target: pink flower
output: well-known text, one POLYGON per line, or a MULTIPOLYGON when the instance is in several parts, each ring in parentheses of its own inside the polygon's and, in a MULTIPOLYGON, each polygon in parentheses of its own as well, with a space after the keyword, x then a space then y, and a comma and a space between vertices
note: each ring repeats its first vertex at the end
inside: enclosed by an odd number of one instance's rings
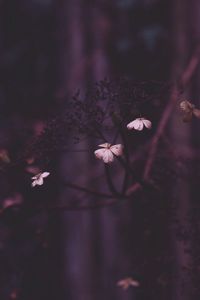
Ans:
POLYGON ((149 129, 153 126, 152 125, 151 121, 148 120, 144 118, 139 118, 135 119, 136 120, 130 122, 127 126, 128 129, 130 130, 134 129, 139 131, 143 130, 144 126, 145 127, 149 129))
POLYGON ((117 285, 122 288, 122 289, 127 290, 130 286, 137 287, 140 285, 139 282, 130 277, 126 277, 128 278, 125 278, 117 282, 117 285))
POLYGON ((99 159, 102 159, 104 163, 109 163, 113 162, 114 158, 114 154, 116 156, 121 156, 123 152, 123 145, 120 144, 112 145, 108 143, 103 143, 105 144, 101 144, 98 146, 102 148, 103 149, 99 149, 94 152, 95 156, 99 159))
POLYGON ((42 185, 44 182, 44 180, 42 180, 51 174, 48 172, 42 172, 44 173, 40 173, 32 177, 33 182, 32 183, 32 187, 35 187, 37 185, 42 185))

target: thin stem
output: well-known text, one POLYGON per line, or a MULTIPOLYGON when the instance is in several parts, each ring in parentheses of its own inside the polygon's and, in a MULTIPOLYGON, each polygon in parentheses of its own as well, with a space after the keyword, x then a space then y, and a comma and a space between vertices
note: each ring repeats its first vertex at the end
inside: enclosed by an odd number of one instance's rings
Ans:
MULTIPOLYGON (((160 192, 160 190, 158 186, 157 186, 152 182, 146 180, 142 178, 141 178, 135 174, 134 170, 132 170, 131 166, 126 164, 126 162, 120 157, 118 157, 119 162, 123 165, 123 167, 129 171, 132 176, 137 182, 133 184, 133 188, 134 187, 136 183, 141 185, 143 187, 148 189, 152 189, 156 191, 160 192)), ((131 190, 131 186, 130 186, 128 190, 131 190)))
POLYGON ((119 128, 118 128, 113 139, 112 144, 116 144, 115 143, 120 132, 119 133, 119 128))
POLYGON ((72 189, 81 191, 87 193, 91 195, 94 195, 98 197, 111 198, 116 198, 116 194, 115 196, 111 194, 97 192, 89 189, 85 187, 80 186, 72 183, 66 182, 65 181, 64 185, 72 189))
MULTIPOLYGON (((119 119, 114 115, 112 119, 113 124, 117 126, 117 128, 118 128, 116 137, 117 137, 119 133, 124 147, 124 154, 126 162, 127 166, 128 165, 130 164, 129 155, 128 147, 124 133, 122 127, 120 126, 121 120, 119 119)), ((124 194, 126 191, 128 184, 129 177, 129 173, 127 169, 128 168, 124 168, 124 172, 125 172, 123 181, 122 185, 122 189, 121 194, 124 194)))
POLYGON ((111 177, 109 169, 109 166, 105 164, 105 172, 108 185, 109 188, 112 194, 116 196, 119 196, 120 194, 116 189, 111 177))
MULTIPOLYGON (((105 172, 108 185, 108 186, 110 190, 113 194, 113 195, 118 196, 119 194, 119 193, 116 189, 112 180, 109 170, 109 166, 105 164, 105 172)), ((105 141, 107 141, 102 132, 97 128, 96 129, 96 130, 101 138, 105 141)))
POLYGON ((44 208, 48 211, 54 210, 69 211, 77 211, 90 210, 104 208, 115 205, 124 203, 125 202, 121 200, 133 200, 132 196, 137 192, 139 192, 141 189, 141 185, 140 185, 136 183, 134 186, 133 185, 127 194, 128 195, 118 195, 115 199, 103 201, 96 201, 95 203, 91 204, 74 205, 68 204, 63 204, 54 206, 54 205, 44 208))
POLYGON ((107 140, 104 136, 102 132, 97 128, 95 128, 95 130, 101 139, 103 139, 106 143, 107 141, 107 140))
MULTIPOLYGON (((125 161, 126 165, 130 165, 130 161, 128 147, 124 133, 121 127, 120 130, 119 128, 120 133, 124 146, 124 151, 125 161)), ((128 186, 129 174, 129 172, 127 168, 124 168, 124 172, 125 172, 124 178, 122 186, 122 194, 125 193, 128 186)))

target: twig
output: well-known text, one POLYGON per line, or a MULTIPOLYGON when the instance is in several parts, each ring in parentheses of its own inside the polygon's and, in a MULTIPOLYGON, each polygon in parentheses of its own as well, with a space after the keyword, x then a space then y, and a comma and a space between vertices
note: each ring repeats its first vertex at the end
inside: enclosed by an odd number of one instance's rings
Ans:
MULTIPOLYGON (((124 148, 124 154, 126 165, 128 165, 129 167, 130 163, 129 152, 128 147, 125 136, 123 130, 120 126, 119 124, 119 129, 121 137, 123 142, 124 148)), ((122 188, 122 194, 126 193, 127 187, 128 187, 129 175, 129 170, 126 168, 124 168, 124 173, 125 171, 124 178, 122 188)))
POLYGON ((103 208, 119 204, 124 202, 121 200, 131 200, 133 195, 134 194, 138 191, 142 190, 141 189, 141 185, 137 183, 129 190, 129 192, 125 195, 121 195, 116 198, 111 200, 99 201, 95 201, 95 203, 90 204, 74 205, 74 206, 70 204, 53 205, 49 207, 44 208, 49 211, 53 210, 72 211, 92 210, 95 209, 103 208))
MULTIPOLYGON (((114 139, 113 143, 115 143, 119 133, 122 140, 124 148, 124 154, 125 160, 127 165, 130 165, 129 154, 128 147, 124 133, 120 123, 122 122, 120 121, 122 120, 118 119, 114 114, 112 120, 113 124, 117 126, 117 133, 114 139)), ((127 193, 126 192, 126 191, 128 184, 129 176, 129 172, 128 168, 124 167, 124 178, 123 180, 121 194, 127 193)))
POLYGON ((79 205, 63 204, 55 206, 48 207, 47 209, 48 211, 50 210, 75 211, 90 210, 102 208, 114 205, 123 202, 118 199, 114 198, 116 199, 103 201, 98 201, 92 204, 79 205))
POLYGON ((111 198, 116 198, 116 195, 115 195, 104 193, 97 192, 81 186, 71 183, 67 182, 65 182, 64 185, 72 189, 81 191, 91 195, 94 195, 98 197, 111 198))
POLYGON ((109 169, 109 166, 105 164, 105 172, 108 186, 111 192, 114 196, 119 196, 120 194, 116 189, 111 177, 109 169))
MULTIPOLYGON (((125 195, 120 195, 117 197, 110 195, 99 193, 98 197, 99 196, 113 197, 113 199, 109 200, 102 200, 96 201, 91 204, 83 204, 79 205, 65 204, 38 207, 34 212, 39 213, 43 211, 49 211, 47 212, 56 211, 74 211, 93 210, 113 206, 124 202, 124 200, 130 200, 134 199, 132 197, 134 193, 141 190, 141 185, 140 185, 136 183, 129 192, 125 195)), ((91 194, 93 191, 87 189, 83 187, 77 186, 73 184, 67 183, 69 187, 70 187, 77 190, 77 189, 91 194)), ((0 211, 0 218, 3 214, 5 209, 3 209, 1 210, 0 211)), ((96 191, 94 193, 96 196, 96 191)), ((31 212, 33 213, 32 209, 31 212)))
POLYGON ((152 140, 149 152, 149 155, 146 162, 144 170, 143 176, 145 180, 148 179, 150 173, 155 159, 156 154, 159 141, 166 127, 167 123, 169 119, 174 106, 175 105, 178 98, 181 94, 181 92, 180 88, 184 88, 188 83, 193 75, 199 63, 200 59, 200 45, 198 45, 193 54, 189 62, 184 71, 177 84, 173 86, 171 91, 170 100, 167 106, 164 111, 159 123, 158 126, 157 130, 152 140))
MULTIPOLYGON (((136 182, 132 185, 134 186, 135 184, 139 184, 141 187, 149 189, 150 188, 155 190, 160 191, 159 187, 154 184, 154 183, 149 180, 146 180, 136 175, 134 171, 131 167, 130 164, 126 164, 126 162, 120 157, 118 157, 119 162, 121 163, 125 170, 126 170, 131 174, 133 178, 136 182)), ((131 185, 128 189, 128 191, 132 189, 132 187, 131 185)))

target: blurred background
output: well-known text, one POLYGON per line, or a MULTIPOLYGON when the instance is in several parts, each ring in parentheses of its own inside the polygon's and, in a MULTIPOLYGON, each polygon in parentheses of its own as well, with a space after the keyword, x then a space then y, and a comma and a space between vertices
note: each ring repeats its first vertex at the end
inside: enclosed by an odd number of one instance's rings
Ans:
MULTIPOLYGON (((31 190, 27 176, 20 173, 27 185, 22 184, 18 177, 19 171, 14 168, 9 176, 2 171, 0 177, 1 200, 0 229, 0 299, 45 300, 157 300, 195 300, 200 298, 199 284, 200 274, 200 237, 199 170, 199 141, 198 134, 200 127, 198 120, 186 125, 181 123, 176 109, 171 117, 163 149, 170 146, 168 153, 172 167, 179 170, 184 176, 173 175, 165 170, 166 165, 162 162, 157 175, 163 178, 166 193, 162 200, 151 197, 151 201, 147 203, 146 196, 120 205, 93 210, 33 212, 29 209, 34 201, 48 203, 55 200, 59 202, 74 196, 60 184, 60 179, 68 175, 69 171, 76 182, 83 180, 89 181, 92 175, 87 170, 87 155, 72 160, 69 153, 57 155, 52 165, 55 171, 47 186, 39 190, 31 190), (130 276, 141 285, 124 290, 117 285, 117 281, 130 276), (12 208, 13 204, 25 204, 25 210, 18 205, 12 208)), ((86 90, 91 83, 109 77, 126 76, 138 81, 156 81, 164 84, 177 79, 200 39, 200 2, 195 0, 15 0, 0 0, 0 141, 1 155, 5 161, 5 149, 9 152, 11 158, 17 156, 18 147, 23 147, 23 140, 33 134, 38 135, 43 129, 45 120, 63 107, 67 98, 73 95, 77 89, 86 90)), ((199 85, 200 67, 183 93, 195 104, 199 105, 199 85)))

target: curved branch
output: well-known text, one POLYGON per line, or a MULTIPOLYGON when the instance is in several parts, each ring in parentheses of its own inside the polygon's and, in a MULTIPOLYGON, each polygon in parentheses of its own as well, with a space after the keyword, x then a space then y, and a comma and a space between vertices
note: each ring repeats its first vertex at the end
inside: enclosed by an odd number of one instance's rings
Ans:
POLYGON ((146 162, 143 175, 144 179, 148 179, 150 173, 154 162, 156 153, 157 151, 158 143, 166 127, 168 121, 178 98, 181 94, 181 90, 186 86, 192 77, 200 61, 200 44, 198 44, 189 62, 184 71, 177 84, 173 86, 171 91, 170 100, 165 109, 158 125, 157 131, 156 132, 152 140, 149 152, 149 155, 146 162))

